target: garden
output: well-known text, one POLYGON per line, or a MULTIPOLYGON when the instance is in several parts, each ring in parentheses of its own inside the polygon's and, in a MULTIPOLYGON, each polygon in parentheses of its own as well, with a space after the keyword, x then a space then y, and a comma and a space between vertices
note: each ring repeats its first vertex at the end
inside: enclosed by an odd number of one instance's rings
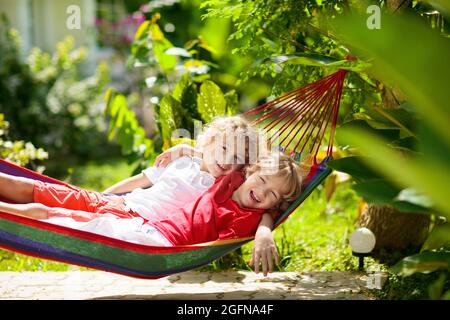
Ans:
MULTIPOLYGON (((361 272, 349 238, 357 228, 368 228, 375 237, 375 245, 365 260, 365 273, 387 273, 387 280, 382 289, 372 289, 369 294, 377 299, 400 300, 450 300, 450 205, 448 200, 450 173, 449 91, 450 75, 450 6, 447 1, 380 0, 374 1, 330 0, 209 0, 97 1, 91 32, 96 38, 93 46, 82 46, 70 35, 62 39, 50 51, 34 46, 28 51, 23 48, 23 37, 0 7, 0 158, 20 166, 86 189, 101 191, 151 166, 160 153, 180 143, 195 146, 195 130, 219 116, 237 115, 334 74, 340 69, 346 72, 338 97, 339 109, 334 107, 336 128, 324 128, 324 143, 333 145, 327 167, 333 170, 273 234, 280 259, 273 272, 335 271, 361 272), (95 51, 99 57, 94 68, 86 67, 95 51), (189 134, 180 137, 174 133, 181 127, 189 134)), ((59 271, 84 270, 88 268, 32 257, 2 249, 0 253, 0 271, 59 271)), ((253 271, 248 263, 252 257, 253 241, 195 270, 199 272, 253 271)), ((325 157, 327 147, 318 150, 318 156, 325 157)))

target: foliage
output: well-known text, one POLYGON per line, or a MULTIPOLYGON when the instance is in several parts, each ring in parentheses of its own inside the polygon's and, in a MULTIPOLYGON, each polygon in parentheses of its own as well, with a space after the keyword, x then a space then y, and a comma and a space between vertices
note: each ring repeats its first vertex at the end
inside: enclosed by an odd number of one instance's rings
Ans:
POLYGON ((24 139, 44 148, 51 154, 53 159, 66 156, 85 158, 97 153, 102 149, 98 145, 106 145, 103 132, 104 128, 98 98, 109 78, 107 65, 102 63, 98 66, 94 75, 83 79, 79 70, 86 58, 87 52, 85 48, 74 48, 74 39, 69 37, 58 43, 53 54, 46 53, 34 47, 26 58, 26 62, 22 61, 21 40, 16 30, 10 28, 4 17, 0 24, 0 108, 10 123, 10 134, 15 139, 24 139))
MULTIPOLYGON (((390 205, 401 211, 409 212, 430 213, 433 206, 431 199, 425 195, 420 193, 415 189, 410 187, 400 188, 393 182, 386 179, 380 174, 364 164, 368 155, 352 155, 352 156, 331 161, 328 165, 334 169, 351 175, 356 182, 352 187, 369 203, 384 205, 390 205)), ((375 136, 382 137, 388 141, 388 146, 393 150, 401 153, 406 157, 419 152, 418 147, 417 124, 419 123, 415 113, 408 111, 408 105, 406 104, 396 108, 384 109, 375 108, 366 111, 353 114, 353 119, 342 124, 337 135, 337 140, 342 139, 340 132, 347 130, 365 130, 375 136)))
MULTIPOLYGON (((208 122, 215 117, 236 112, 237 108, 237 94, 232 90, 224 94, 218 85, 211 81, 208 73, 210 62, 195 58, 199 51, 213 51, 202 39, 196 39, 187 43, 185 48, 175 48, 166 37, 157 23, 161 15, 156 15, 150 20, 143 22, 136 32, 135 39, 132 45, 129 63, 140 68, 159 66, 159 74, 161 74, 167 79, 174 77, 176 82, 173 89, 165 93, 155 106, 155 118, 159 131, 159 137, 152 139, 146 137, 145 131, 139 124, 133 112, 128 106, 126 97, 109 90, 106 95, 106 109, 105 114, 110 117, 109 136, 110 140, 117 136, 116 142, 122 146, 122 153, 129 158, 131 162, 139 161, 135 172, 139 171, 148 166, 148 161, 155 153, 181 142, 187 142, 193 144, 196 123, 208 122), (153 141, 162 141, 162 147, 153 141), (177 75, 177 68, 182 71, 181 75, 177 75)), ((153 81, 146 81, 147 87, 153 87, 153 81)))
POLYGON ((429 259, 437 259, 439 265, 443 265, 450 255, 446 250, 438 254, 434 252, 449 242, 448 222, 450 210, 447 198, 448 165, 450 158, 450 137, 447 126, 450 116, 448 106, 449 96, 447 86, 450 80, 450 65, 446 58, 450 52, 450 44, 447 39, 426 25, 416 17, 408 15, 393 18, 385 14, 383 18, 383 28, 375 33, 365 27, 364 17, 347 17, 339 22, 342 37, 354 46, 358 52, 374 58, 371 72, 387 83, 395 83, 407 95, 409 102, 408 106, 416 111, 421 121, 417 133, 419 143, 416 152, 405 152, 405 145, 409 145, 411 135, 400 136, 397 144, 392 148, 392 139, 383 138, 362 128, 350 128, 341 131, 341 136, 348 143, 358 147, 367 157, 361 158, 371 169, 384 177, 398 188, 414 188, 415 192, 404 192, 402 197, 413 204, 428 208, 437 215, 445 218, 447 223, 436 225, 431 234, 433 241, 429 242, 420 255, 406 258, 391 270, 405 274, 435 270, 435 264, 429 259), (411 261, 416 261, 417 268, 408 267, 408 273, 405 268, 411 265, 411 261), (408 53, 414 51, 414 56, 408 53), (418 40, 422 45, 417 46, 418 40), (435 74, 441 75, 438 79, 435 74))
POLYGON ((361 71, 367 67, 367 63, 362 59, 358 61, 346 61, 345 59, 350 52, 348 48, 335 38, 330 27, 333 23, 333 19, 348 9, 347 1, 334 1, 296 0, 274 1, 210 0, 204 2, 201 6, 208 11, 203 17, 229 17, 234 23, 234 28, 229 38, 235 47, 232 52, 245 57, 252 62, 240 74, 241 81, 245 82, 255 77, 261 77, 268 80, 272 83, 272 95, 276 96, 315 81, 340 67, 360 71, 360 72, 348 75, 343 92, 341 106, 341 115, 347 114, 364 107, 368 103, 380 101, 380 96, 373 80, 369 79, 365 73, 361 71))
POLYGON ((100 47, 110 47, 122 53, 127 53, 137 28, 146 19, 143 13, 139 11, 134 14, 130 13, 123 17, 118 17, 114 10, 112 10, 111 4, 99 2, 97 12, 95 23, 97 32, 97 42, 100 47))
POLYGON ((153 141, 145 136, 145 131, 140 125, 133 111, 128 108, 126 97, 119 94, 115 94, 110 88, 105 95, 106 105, 105 113, 110 119, 110 123, 108 133, 108 139, 111 140, 115 138, 117 143, 121 146, 123 155, 128 158, 130 163, 137 161, 138 165, 135 172, 140 171, 149 165, 148 162, 154 154, 154 148, 153 141))
POLYGON ((450 299, 450 282, 445 280, 449 278, 449 273, 444 271, 436 271, 428 274, 417 273, 407 277, 401 277, 391 273, 388 275, 388 279, 382 290, 373 290, 373 294, 379 299, 394 300, 407 300, 430 299, 436 300, 441 298, 446 300, 450 299))
POLYGON ((21 141, 11 141, 8 134, 9 124, 4 118, 4 114, 0 113, 0 158, 21 166, 24 166, 35 160, 43 160, 48 158, 48 153, 41 148, 35 148, 33 144, 29 142, 21 141))

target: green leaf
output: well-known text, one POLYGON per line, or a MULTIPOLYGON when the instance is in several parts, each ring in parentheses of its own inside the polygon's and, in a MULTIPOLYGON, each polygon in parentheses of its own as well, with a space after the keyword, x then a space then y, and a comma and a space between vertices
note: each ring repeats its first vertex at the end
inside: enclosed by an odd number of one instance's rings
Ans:
POLYGON ((156 60, 164 72, 170 72, 175 68, 177 60, 176 56, 168 54, 165 54, 167 50, 174 47, 172 43, 168 39, 164 37, 164 35, 157 24, 152 24, 149 29, 151 33, 153 52, 156 60))
POLYGON ((189 81, 182 91, 181 102, 181 107, 185 113, 185 118, 191 118, 189 122, 185 127, 186 129, 192 125, 192 118, 197 119, 201 119, 198 109, 197 102, 198 97, 196 85, 189 81))
POLYGON ((262 60, 261 63, 265 63, 269 62, 281 64, 297 64, 310 66, 329 67, 343 69, 353 71, 362 71, 366 69, 371 65, 362 61, 355 61, 343 60, 323 55, 312 53, 297 53, 295 54, 289 54, 274 56, 267 58, 262 60))
POLYGON ((238 112, 239 106, 238 96, 235 90, 234 89, 229 91, 224 96, 227 103, 227 107, 226 114, 229 115, 234 115, 238 112))
POLYGON ((399 189, 388 182, 384 180, 380 179, 370 180, 358 183, 352 186, 353 189, 364 198, 367 202, 377 204, 390 204, 392 201, 400 191, 399 189))
POLYGON ((426 2, 430 3, 430 4, 436 8, 437 8, 442 11, 446 11, 449 15, 450 13, 450 3, 446 0, 426 0, 426 2))
POLYGON ((200 88, 200 92, 198 96, 198 110, 203 120, 207 123, 217 116, 221 116, 225 115, 226 111, 226 101, 224 96, 220 88, 212 81, 207 80, 203 82, 200 88))
POLYGON ((427 196, 413 188, 408 188, 401 190, 399 194, 395 197, 395 200, 401 201, 405 201, 425 208, 431 208, 433 207, 433 203, 431 199, 427 196))
POLYGON ((437 300, 440 299, 443 293, 444 285, 445 287, 447 277, 445 273, 440 273, 439 277, 428 287, 429 298, 433 300, 437 300))
POLYGON ((350 156, 352 157, 340 158, 342 159, 331 160, 327 162, 327 166, 335 170, 346 173, 352 176, 355 181, 359 182, 372 179, 379 179, 380 175, 376 173, 364 163, 363 157, 357 156, 350 156))
POLYGON ((164 142, 169 145, 171 144, 171 136, 173 131, 180 128, 181 120, 181 116, 179 112, 179 102, 175 99, 168 93, 162 98, 160 103, 159 110, 159 121, 161 125, 161 132, 164 142))
POLYGON ((189 82, 189 76, 188 74, 184 74, 177 83, 172 93, 172 97, 181 102, 183 92, 186 86, 189 82))
POLYGON ((443 247, 450 248, 450 224, 448 223, 438 225, 434 226, 422 248, 422 251, 426 250, 437 249, 438 249, 443 247))
POLYGON ((407 137, 400 139, 392 141, 389 145, 395 148, 406 150, 415 150, 417 149, 418 139, 410 136, 411 137, 407 137))
POLYGON ((438 270, 450 270, 450 252, 424 252, 415 255, 409 256, 405 258, 392 267, 391 266, 390 271, 400 276, 409 276, 415 273, 429 273, 438 270))
POLYGON ((372 127, 368 121, 364 120, 353 120, 342 124, 338 129, 336 133, 336 138, 338 141, 342 140, 341 136, 341 132, 348 130, 354 130, 363 131, 369 134, 376 136, 381 137, 389 141, 399 140, 400 134, 399 129, 395 129, 387 128, 389 129, 380 128, 376 128, 372 127))
POLYGON ((411 199, 399 199, 398 196, 405 190, 399 190, 399 188, 395 186, 388 181, 380 179, 375 179, 362 182, 352 185, 352 187, 358 194, 364 198, 366 202, 381 205, 390 205, 403 212, 411 212, 428 214, 428 207, 417 204, 417 202, 407 201, 411 199))
POLYGON ((402 188, 406 188, 413 187, 429 196, 435 204, 435 208, 439 210, 445 216, 450 217, 450 203, 448 200, 448 181, 450 181, 450 173, 447 166, 434 161, 432 157, 425 155, 421 157, 406 157, 386 146, 387 142, 362 130, 353 128, 354 129, 341 131, 340 135, 343 141, 357 146, 367 157, 363 158, 368 165, 388 178, 393 183, 402 188))
POLYGON ((172 47, 172 45, 169 40, 168 40, 164 38, 163 40, 154 41, 153 46, 154 54, 158 63, 165 73, 173 70, 175 68, 177 60, 175 56, 171 55, 169 55, 165 53, 167 49, 172 47))
POLYGON ((450 54, 450 42, 418 18, 406 14, 393 17, 384 12, 382 20, 382 27, 378 30, 370 30, 366 25, 367 16, 348 16, 336 18, 339 31, 345 41, 355 48, 357 52, 369 57, 373 58, 373 74, 387 83, 394 83, 404 92, 426 121, 445 139, 446 143, 450 146, 450 135, 447 130, 450 117, 450 109, 448 105, 450 98, 450 92, 447 87, 450 82, 450 64, 448 58, 450 54))
POLYGON ((135 41, 147 38, 147 33, 149 29, 149 27, 150 21, 146 20, 140 25, 135 34, 134 39, 135 41))

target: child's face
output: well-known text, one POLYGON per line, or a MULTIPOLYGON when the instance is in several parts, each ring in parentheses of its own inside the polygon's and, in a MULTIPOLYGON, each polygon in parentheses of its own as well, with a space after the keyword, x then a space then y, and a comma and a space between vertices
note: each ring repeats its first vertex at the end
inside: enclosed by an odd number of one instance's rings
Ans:
POLYGON ((274 208, 281 203, 283 195, 287 192, 285 179, 277 174, 264 175, 261 171, 257 171, 249 176, 246 180, 233 194, 233 199, 236 200, 241 207, 260 209, 269 209, 274 208))
POLYGON ((246 162, 246 149, 241 147, 234 137, 228 136, 224 135, 219 135, 214 137, 214 142, 204 147, 203 152, 202 170, 205 170, 215 177, 223 176, 229 174, 234 171, 241 170, 244 166, 246 162))

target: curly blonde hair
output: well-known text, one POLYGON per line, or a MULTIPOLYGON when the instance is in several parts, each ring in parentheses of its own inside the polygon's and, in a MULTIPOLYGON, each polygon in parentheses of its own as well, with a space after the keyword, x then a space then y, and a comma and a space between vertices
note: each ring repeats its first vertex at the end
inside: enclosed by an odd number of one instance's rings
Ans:
POLYGON ((268 149, 266 140, 264 139, 262 131, 253 126, 246 120, 239 116, 225 116, 216 118, 206 126, 206 129, 197 138, 196 147, 202 149, 211 144, 214 143, 217 137, 234 137, 238 145, 240 141, 245 141, 246 164, 254 163, 257 161, 258 157, 266 153, 268 149))
POLYGON ((269 175, 273 174, 283 178, 286 182, 288 192, 282 195, 282 198, 284 202, 284 206, 289 203, 290 203, 299 197, 302 191, 303 175, 299 166, 290 156, 278 151, 272 151, 262 156, 255 164, 251 165, 246 168, 246 177, 247 177, 254 173, 258 172, 269 175))

